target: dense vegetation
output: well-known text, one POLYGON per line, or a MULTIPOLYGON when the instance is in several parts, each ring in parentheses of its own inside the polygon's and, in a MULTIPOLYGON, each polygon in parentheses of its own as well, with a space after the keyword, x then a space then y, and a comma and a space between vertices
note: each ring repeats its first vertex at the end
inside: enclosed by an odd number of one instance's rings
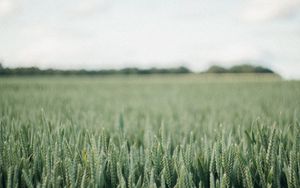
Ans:
POLYGON ((0 79, 0 187, 296 187, 300 187, 300 127, 299 123, 300 113, 300 82, 280 80, 276 77, 265 76, 245 77, 239 76, 218 78, 182 75, 180 76, 144 76, 91 78, 87 77, 19 77, 0 79))
MULTIPOLYGON (((36 67, 29 67, 7 68, 3 67, 0 62, 0 76, 8 76, 23 75, 27 76, 38 75, 137 75, 160 74, 187 74, 193 72, 187 68, 182 66, 175 68, 151 68, 147 69, 135 68, 111 69, 91 70, 70 70, 48 69, 40 69, 36 67)), ((202 73, 270 73, 274 74, 273 70, 263 67, 259 66, 255 66, 247 64, 240 65, 236 65, 228 69, 220 66, 214 65, 207 70, 202 73)))
POLYGON ((158 74, 182 74, 191 73, 191 72, 188 68, 181 66, 177 68, 152 68, 146 69, 134 68, 112 69, 90 70, 80 69, 82 70, 70 70, 48 69, 40 69, 36 67, 28 67, 8 68, 4 68, 0 63, 0 76, 22 75, 30 76, 35 75, 137 75, 158 74))
POLYGON ((236 65, 231 67, 227 69, 221 66, 215 65, 211 66, 206 72, 207 73, 267 73, 271 74, 270 73, 274 74, 274 70, 273 72, 271 69, 260 66, 255 66, 248 64, 242 64, 240 65, 236 65))

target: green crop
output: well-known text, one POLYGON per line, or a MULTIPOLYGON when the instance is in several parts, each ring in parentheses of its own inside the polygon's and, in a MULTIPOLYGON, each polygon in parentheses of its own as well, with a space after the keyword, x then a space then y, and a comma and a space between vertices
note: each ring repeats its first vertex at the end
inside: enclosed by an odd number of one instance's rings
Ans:
POLYGON ((300 81, 285 81, 267 77, 236 76, 235 78, 206 77, 196 76, 167 76, 81 77, 38 77, 0 78, 0 187, 153 187, 291 187, 300 188, 300 81))

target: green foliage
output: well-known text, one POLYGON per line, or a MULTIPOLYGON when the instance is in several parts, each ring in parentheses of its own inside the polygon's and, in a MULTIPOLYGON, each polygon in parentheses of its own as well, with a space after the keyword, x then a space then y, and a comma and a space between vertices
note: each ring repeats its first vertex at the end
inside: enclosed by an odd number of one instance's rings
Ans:
POLYGON ((146 69, 134 68, 112 69, 90 70, 80 69, 82 70, 70 70, 48 69, 40 69, 36 67, 28 67, 8 68, 4 68, 0 61, 0 76, 12 76, 10 75, 18 76, 22 76, 43 75, 137 75, 158 74, 184 74, 191 73, 191 70, 183 66, 178 67, 174 68, 150 68, 146 69))
POLYGON ((299 120, 300 100, 300 82, 274 81, 245 81, 203 82, 193 79, 156 80, 145 78, 139 80, 110 78, 105 80, 67 78, 51 79, 0 79, 0 187, 135 187, 219 187, 300 187, 300 127, 299 120))
POLYGON ((220 66, 214 65, 208 68, 205 72, 208 73, 273 73, 275 72, 270 69, 265 67, 260 66, 256 66, 248 64, 243 64, 239 65, 236 65, 229 68, 228 69, 220 66))
POLYGON ((227 73, 228 70, 226 68, 216 65, 214 65, 210 67, 209 68, 206 72, 209 73, 227 73))

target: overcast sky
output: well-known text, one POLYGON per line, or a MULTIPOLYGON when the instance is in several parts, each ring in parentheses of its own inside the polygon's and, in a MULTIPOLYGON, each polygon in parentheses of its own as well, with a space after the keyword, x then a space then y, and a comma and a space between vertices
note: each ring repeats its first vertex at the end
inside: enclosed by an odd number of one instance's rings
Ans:
POLYGON ((132 66, 145 67, 171 67, 184 65, 196 71, 206 69, 209 65, 217 63, 221 65, 228 66, 244 61, 251 61, 257 64, 268 66, 287 78, 300 78, 300 0, 167 0, 50 0, 0 0, 0 61, 4 62, 4 66, 37 66, 43 68, 60 68, 64 69, 75 68, 97 69, 102 68, 118 68, 132 66))

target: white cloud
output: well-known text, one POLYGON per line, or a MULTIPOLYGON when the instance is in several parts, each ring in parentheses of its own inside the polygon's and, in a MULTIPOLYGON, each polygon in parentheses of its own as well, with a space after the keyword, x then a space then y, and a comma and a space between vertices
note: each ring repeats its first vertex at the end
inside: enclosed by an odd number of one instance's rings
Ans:
POLYGON ((39 66, 45 66, 45 59, 47 59, 47 63, 55 62, 56 63, 61 63, 57 60, 64 62, 62 61, 68 61, 68 58, 72 57, 71 53, 72 54, 74 53, 73 49, 73 45, 71 45, 67 43, 61 39, 54 37, 47 37, 49 38, 44 38, 38 41, 36 41, 31 44, 26 45, 26 47, 24 48, 16 54, 16 56, 20 62, 21 61, 31 63, 39 63, 39 66))
MULTIPOLYGON (((256 48, 257 47, 246 45, 229 45, 225 47, 216 51, 215 57, 218 59, 215 59, 221 62, 228 63, 229 63, 230 66, 233 63, 241 61, 254 60, 260 60, 263 54, 263 51, 256 48)), ((213 56, 210 58, 213 59, 213 56)))
POLYGON ((289 63, 284 62, 286 63, 281 63, 275 64, 271 67, 282 76, 287 79, 300 79, 299 71, 297 70, 300 70, 300 62, 287 62, 289 63))
POLYGON ((27 27, 20 29, 19 33, 19 37, 28 40, 23 40, 23 42, 19 44, 19 48, 15 52, 12 58, 13 62, 22 62, 23 66, 38 66, 42 68, 54 67, 58 68, 70 68, 70 61, 74 59, 74 54, 80 54, 80 49, 82 46, 78 45, 78 41, 68 36, 64 33, 57 31, 45 26, 33 26, 27 27), (62 65, 62 62, 67 63, 62 65))
POLYGON ((0 18, 3 17, 7 16, 11 14, 15 11, 16 7, 15 2, 12 0, 0 0, 0 18))
POLYGON ((81 0, 73 6, 70 11, 72 15, 79 16, 83 16, 92 15, 98 13, 102 13, 108 11, 111 7, 111 0, 81 0))
POLYGON ((299 14, 300 10, 300 0, 250 0, 248 1, 250 2, 246 3, 246 7, 243 11, 243 19, 247 21, 254 22, 261 22, 285 18, 292 16, 296 14, 299 14))

